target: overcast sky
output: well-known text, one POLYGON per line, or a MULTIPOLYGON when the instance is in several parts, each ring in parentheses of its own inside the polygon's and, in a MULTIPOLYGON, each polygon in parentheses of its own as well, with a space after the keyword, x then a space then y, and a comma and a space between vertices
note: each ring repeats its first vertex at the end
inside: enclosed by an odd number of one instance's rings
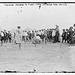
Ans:
POLYGON ((44 28, 48 29, 46 28, 52 28, 56 26, 54 25, 59 25, 60 29, 64 28, 68 28, 68 27, 73 25, 74 23, 75 25, 75 4, 68 4, 67 6, 63 5, 65 6, 46 6, 42 5, 39 11, 39 7, 38 5, 28 6, 22 6, 24 7, 18 6, 5 6, 4 4, 0 4, 0 26, 2 29, 6 29, 9 30, 17 27, 17 25, 20 25, 22 29, 24 29, 28 27, 32 29, 39 29, 44 28))

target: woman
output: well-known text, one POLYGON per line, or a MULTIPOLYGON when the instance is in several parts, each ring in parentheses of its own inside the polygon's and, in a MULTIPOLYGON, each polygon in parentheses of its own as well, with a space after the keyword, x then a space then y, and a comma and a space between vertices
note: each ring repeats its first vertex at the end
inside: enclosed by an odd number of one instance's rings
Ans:
POLYGON ((18 28, 16 32, 15 39, 17 44, 19 44, 19 49, 21 49, 21 45, 22 37, 20 29, 22 27, 18 26, 17 28, 18 28))

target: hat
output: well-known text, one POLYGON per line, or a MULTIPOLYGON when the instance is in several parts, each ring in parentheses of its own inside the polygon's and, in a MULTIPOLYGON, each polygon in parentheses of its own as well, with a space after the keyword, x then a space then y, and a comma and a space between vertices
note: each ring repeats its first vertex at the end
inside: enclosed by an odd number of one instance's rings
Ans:
POLYGON ((75 25, 75 24, 73 25, 74 27, 75 25))
POLYGON ((18 26, 16 27, 19 29, 22 27, 18 26))

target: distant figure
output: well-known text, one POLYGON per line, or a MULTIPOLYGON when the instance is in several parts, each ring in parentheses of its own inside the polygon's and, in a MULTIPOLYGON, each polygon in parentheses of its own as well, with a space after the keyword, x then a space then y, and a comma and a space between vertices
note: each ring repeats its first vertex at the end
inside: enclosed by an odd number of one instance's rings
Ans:
POLYGON ((1 45, 2 47, 4 40, 4 32, 2 30, 0 34, 1 45))
POLYGON ((69 44, 73 44, 72 40, 74 31, 73 30, 73 29, 72 25, 69 29, 69 44))
POLYGON ((44 36, 45 45, 46 44, 48 40, 47 35, 47 30, 44 30, 44 34, 45 38, 44 36))
POLYGON ((69 42, 69 29, 66 29, 66 40, 68 44, 69 42))
POLYGON ((44 36, 45 38, 44 34, 44 30, 41 30, 41 36, 40 36, 42 40, 43 42, 44 40, 44 36))
POLYGON ((29 31, 26 37, 28 40, 29 41, 31 41, 32 37, 31 31, 29 31))
POLYGON ((59 26, 56 25, 55 31, 56 29, 55 38, 55 42, 60 42, 60 38, 59 40, 60 35, 59 30, 59 26))
POLYGON ((63 29, 62 36, 62 43, 65 41, 66 44, 66 33, 65 29, 63 29))
POLYGON ((40 44, 42 41, 42 39, 38 36, 37 36, 32 39, 32 43, 35 44, 35 48, 36 46, 36 44, 40 44))
POLYGON ((72 36, 72 44, 75 44, 75 28, 72 36))
POLYGON ((22 41, 25 41, 25 38, 24 31, 23 29, 22 37, 22 41))
POLYGON ((10 31, 8 31, 8 42, 11 43, 12 36, 11 35, 10 31))
POLYGON ((16 32, 16 34, 15 39, 17 44, 19 44, 19 49, 21 49, 21 47, 22 37, 20 29, 22 27, 18 26, 17 28, 18 28, 16 32))
POLYGON ((22 41, 27 42, 28 35, 26 31, 23 31, 22 37, 22 41))
POLYGON ((73 26, 74 30, 75 28, 75 23, 73 26))
POLYGON ((56 32, 54 28, 52 31, 52 40, 54 44, 55 42, 55 34, 56 32))
POLYGON ((52 30, 51 29, 47 29, 47 33, 48 41, 50 42, 52 39, 52 30))
POLYGON ((7 43, 8 41, 8 35, 5 29, 4 32, 4 43, 7 43))
POLYGON ((39 7, 40 10, 41 6, 41 4, 39 7))

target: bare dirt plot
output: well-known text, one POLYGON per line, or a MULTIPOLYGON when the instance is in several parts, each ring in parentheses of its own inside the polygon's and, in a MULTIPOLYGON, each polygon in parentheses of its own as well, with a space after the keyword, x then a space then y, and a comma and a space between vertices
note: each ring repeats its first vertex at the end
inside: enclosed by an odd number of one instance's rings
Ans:
POLYGON ((65 71, 70 71, 74 70, 73 64, 74 65, 72 62, 73 53, 69 47, 69 46, 66 45, 61 43, 47 43, 46 45, 42 43, 43 44, 38 44, 36 47, 32 44, 29 42, 27 43, 22 43, 22 46, 21 51, 18 47, 18 45, 10 44, 9 43, 5 44, 1 47, 0 48, 0 71, 10 70, 15 71, 26 72, 33 71, 35 68, 36 72, 51 72, 60 71, 67 70, 65 71))

